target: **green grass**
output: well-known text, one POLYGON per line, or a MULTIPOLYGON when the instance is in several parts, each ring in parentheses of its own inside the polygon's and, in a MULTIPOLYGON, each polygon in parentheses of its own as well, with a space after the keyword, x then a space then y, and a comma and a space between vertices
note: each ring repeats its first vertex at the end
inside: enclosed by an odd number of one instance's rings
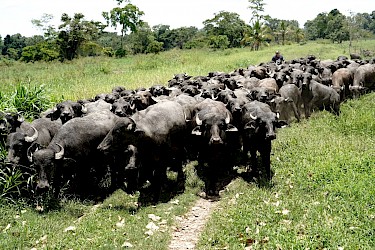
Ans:
MULTIPOLYGON (((113 87, 121 85, 129 89, 140 87, 148 87, 154 84, 164 84, 176 74, 185 72, 191 76, 205 75, 212 71, 220 71, 229 72, 238 68, 270 61, 276 49, 280 50, 287 60, 303 57, 312 54, 321 59, 336 59, 338 55, 349 55, 348 43, 339 44, 323 43, 316 42, 299 45, 274 46, 265 48, 259 51, 251 51, 247 48, 239 49, 230 49, 222 51, 200 50, 173 50, 154 55, 137 55, 119 59, 103 57, 88 57, 64 63, 55 62, 53 63, 39 62, 26 64, 17 62, 10 65, 0 65, 0 92, 11 92, 18 83, 43 84, 50 93, 52 101, 58 102, 62 99, 74 100, 93 97, 97 94, 110 92, 113 87)), ((375 50, 375 41, 360 41, 356 47, 375 50)))
POLYGON ((119 190, 114 193, 101 203, 95 205, 91 202, 81 202, 73 200, 64 200, 60 203, 61 208, 57 210, 51 210, 47 212, 39 212, 33 207, 21 204, 13 205, 0 204, 0 249, 30 249, 34 247, 38 249, 44 248, 53 249, 83 249, 120 249, 125 242, 132 244, 134 249, 165 249, 171 238, 172 227, 174 223, 175 216, 180 216, 187 212, 197 198, 197 193, 202 189, 202 183, 196 176, 193 165, 188 165, 186 171, 189 181, 183 194, 175 196, 168 202, 161 203, 155 206, 142 206, 138 209, 138 195, 131 196, 119 190), (150 235, 146 233, 151 229, 145 227, 151 222, 160 227, 150 235), (160 216, 159 220, 152 220, 148 215, 160 216), (67 230, 70 226, 71 230, 67 230))
POLYGON ((375 127, 375 92, 355 101, 349 101, 342 106, 342 114, 338 119, 327 112, 315 113, 311 119, 278 131, 278 138, 273 144, 272 168, 275 174, 271 185, 262 187, 254 183, 248 183, 239 178, 228 187, 220 205, 220 209, 213 214, 199 242, 199 249, 242 249, 246 246, 251 246, 255 249, 337 249, 341 246, 345 249, 375 249, 375 127))
MULTIPOLYGON (((247 246, 257 249, 339 249, 375 249, 374 172, 375 158, 375 93, 356 100, 351 100, 342 105, 342 113, 338 119, 326 112, 314 113, 311 119, 278 131, 278 137, 273 144, 272 168, 275 174, 271 185, 261 185, 237 179, 227 187, 219 204, 219 209, 214 213, 200 239, 198 249, 243 249, 247 246)), ((193 205, 202 186, 202 182, 196 177, 193 166, 189 165, 187 169, 187 190, 170 201, 153 206, 136 207, 137 198, 118 191, 96 206, 92 203, 63 199, 58 210, 38 212, 35 206, 22 203, 10 204, 5 200, 0 201, 0 249, 77 249, 117 249, 127 242, 133 245, 133 249, 167 249, 176 216, 184 214, 193 205), (146 235, 146 225, 152 221, 148 217, 149 213, 161 216, 161 220, 153 222, 160 228, 152 235, 146 235), (70 226, 74 226, 74 230, 63 232, 70 226)), ((261 51, 253 52, 246 48, 221 51, 197 50, 185 51, 175 50, 155 55, 138 55, 121 59, 99 58, 84 58, 66 63, 43 63, 25 64, 16 62, 0 65, 0 99, 11 94, 17 86, 44 86, 51 102, 88 98, 102 92, 107 93, 115 86, 121 85, 129 89, 158 83, 165 84, 174 74, 185 72, 191 76, 204 75, 211 71, 229 72, 237 68, 270 60, 275 50, 279 49, 287 60, 313 54, 322 59, 334 59, 339 55, 349 55, 347 44, 308 43, 304 45, 289 45, 265 48, 261 51)), ((374 50, 375 41, 364 41, 359 47, 374 50)))

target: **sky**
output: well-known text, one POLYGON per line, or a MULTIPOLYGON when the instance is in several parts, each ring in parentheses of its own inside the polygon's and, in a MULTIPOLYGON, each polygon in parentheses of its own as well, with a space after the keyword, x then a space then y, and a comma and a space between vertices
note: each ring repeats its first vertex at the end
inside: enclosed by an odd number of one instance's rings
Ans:
MULTIPOLYGON (((52 14, 55 18, 50 22, 57 28, 60 23, 61 14, 66 13, 73 18, 74 13, 80 13, 84 14, 86 20, 91 20, 105 22, 102 16, 102 11, 108 11, 117 6, 115 0, 0 0, 0 34, 3 39, 7 34, 12 35, 18 33, 24 36, 29 37, 35 35, 42 35, 42 33, 32 25, 31 19, 41 19, 43 14, 52 14)), ((251 10, 248 8, 249 4, 248 0, 132 0, 130 1, 146 14, 141 19, 147 22, 151 27, 159 24, 169 25, 171 29, 182 27, 187 27, 194 26, 198 28, 203 28, 203 21, 213 18, 216 14, 222 11, 234 12, 240 15, 241 19, 249 23, 251 16, 251 10)), ((313 20, 318 14, 323 12, 328 13, 333 9, 337 9, 343 14, 348 16, 352 13, 370 13, 375 10, 375 0, 264 0, 265 5, 263 14, 269 15, 273 18, 288 20, 297 20, 301 28, 307 20, 313 20)), ((113 31, 113 29, 105 29, 108 31, 113 31)))

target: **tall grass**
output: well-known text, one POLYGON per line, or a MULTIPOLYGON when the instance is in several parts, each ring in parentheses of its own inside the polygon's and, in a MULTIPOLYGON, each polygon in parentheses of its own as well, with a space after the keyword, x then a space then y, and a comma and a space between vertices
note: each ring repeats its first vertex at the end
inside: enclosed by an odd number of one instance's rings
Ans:
MULTIPOLYGON (((64 63, 56 62, 52 63, 38 62, 27 64, 16 62, 12 65, 0 65, 0 92, 11 92, 18 83, 25 84, 29 82, 43 84, 51 94, 51 101, 55 102, 65 99, 75 100, 93 97, 97 94, 110 92, 113 87, 121 85, 129 89, 140 87, 148 87, 154 84, 167 84, 168 80, 172 78, 174 74, 185 72, 191 76, 206 75, 210 72, 215 71, 229 72, 238 68, 270 61, 276 49, 281 51, 287 61, 313 54, 320 59, 336 59, 339 54, 349 56, 349 50, 348 43, 336 44, 315 42, 298 45, 289 45, 268 47, 258 51, 252 51, 248 48, 236 49, 230 49, 222 51, 200 50, 173 50, 154 55, 136 55, 118 59, 103 57, 88 57, 64 63)), ((364 48, 375 51, 375 41, 358 41, 358 47, 364 48)))

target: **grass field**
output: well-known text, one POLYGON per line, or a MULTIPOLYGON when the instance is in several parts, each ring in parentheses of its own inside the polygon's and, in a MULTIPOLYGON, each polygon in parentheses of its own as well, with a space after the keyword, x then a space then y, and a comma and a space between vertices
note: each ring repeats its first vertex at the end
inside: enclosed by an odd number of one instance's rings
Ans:
MULTIPOLYGON (((375 249, 375 92, 356 100, 350 100, 342 105, 342 114, 337 118, 326 112, 314 113, 311 119, 279 130, 277 139, 273 142, 271 165, 274 175, 272 182, 268 184, 248 182, 240 178, 233 181, 224 191, 217 210, 213 214, 200 238, 198 249, 307 249, 375 249)), ((138 209, 137 196, 130 196, 119 190, 99 204, 63 198, 58 209, 41 212, 34 207, 20 202, 12 204, 5 200, 0 201, 0 249, 116 249, 133 246, 130 249, 166 249, 177 217, 187 212, 197 198, 197 193, 202 189, 202 182, 196 177, 193 163, 186 167, 187 179, 185 192, 155 206, 142 206, 138 209)), ((122 85, 129 89, 159 83, 165 84, 174 74, 184 72, 194 76, 205 75, 211 71, 231 71, 237 68, 268 61, 276 49, 280 50, 287 60, 313 54, 323 59, 334 59, 339 55, 348 55, 348 47, 344 44, 334 44, 312 43, 312 44, 271 47, 254 53, 246 49, 238 49, 222 51, 171 51, 157 55, 141 55, 120 59, 98 58, 85 58, 67 63, 47 63, 0 65, 0 92, 11 93, 17 84, 45 85, 52 102, 67 99, 71 100, 88 98, 102 92, 107 93, 115 86, 122 85)), ((375 41, 367 41, 362 48, 375 49, 375 41)))

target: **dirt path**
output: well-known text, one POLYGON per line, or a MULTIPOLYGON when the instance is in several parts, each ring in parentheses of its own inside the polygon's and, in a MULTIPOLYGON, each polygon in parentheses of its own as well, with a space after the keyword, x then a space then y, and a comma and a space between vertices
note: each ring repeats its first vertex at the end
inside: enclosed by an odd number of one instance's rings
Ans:
POLYGON ((169 250, 195 249, 195 247, 198 241, 200 233, 201 233, 210 215, 217 205, 219 203, 216 201, 200 198, 199 199, 192 208, 189 212, 182 217, 177 217, 178 224, 172 235, 172 239, 169 245, 169 250))

